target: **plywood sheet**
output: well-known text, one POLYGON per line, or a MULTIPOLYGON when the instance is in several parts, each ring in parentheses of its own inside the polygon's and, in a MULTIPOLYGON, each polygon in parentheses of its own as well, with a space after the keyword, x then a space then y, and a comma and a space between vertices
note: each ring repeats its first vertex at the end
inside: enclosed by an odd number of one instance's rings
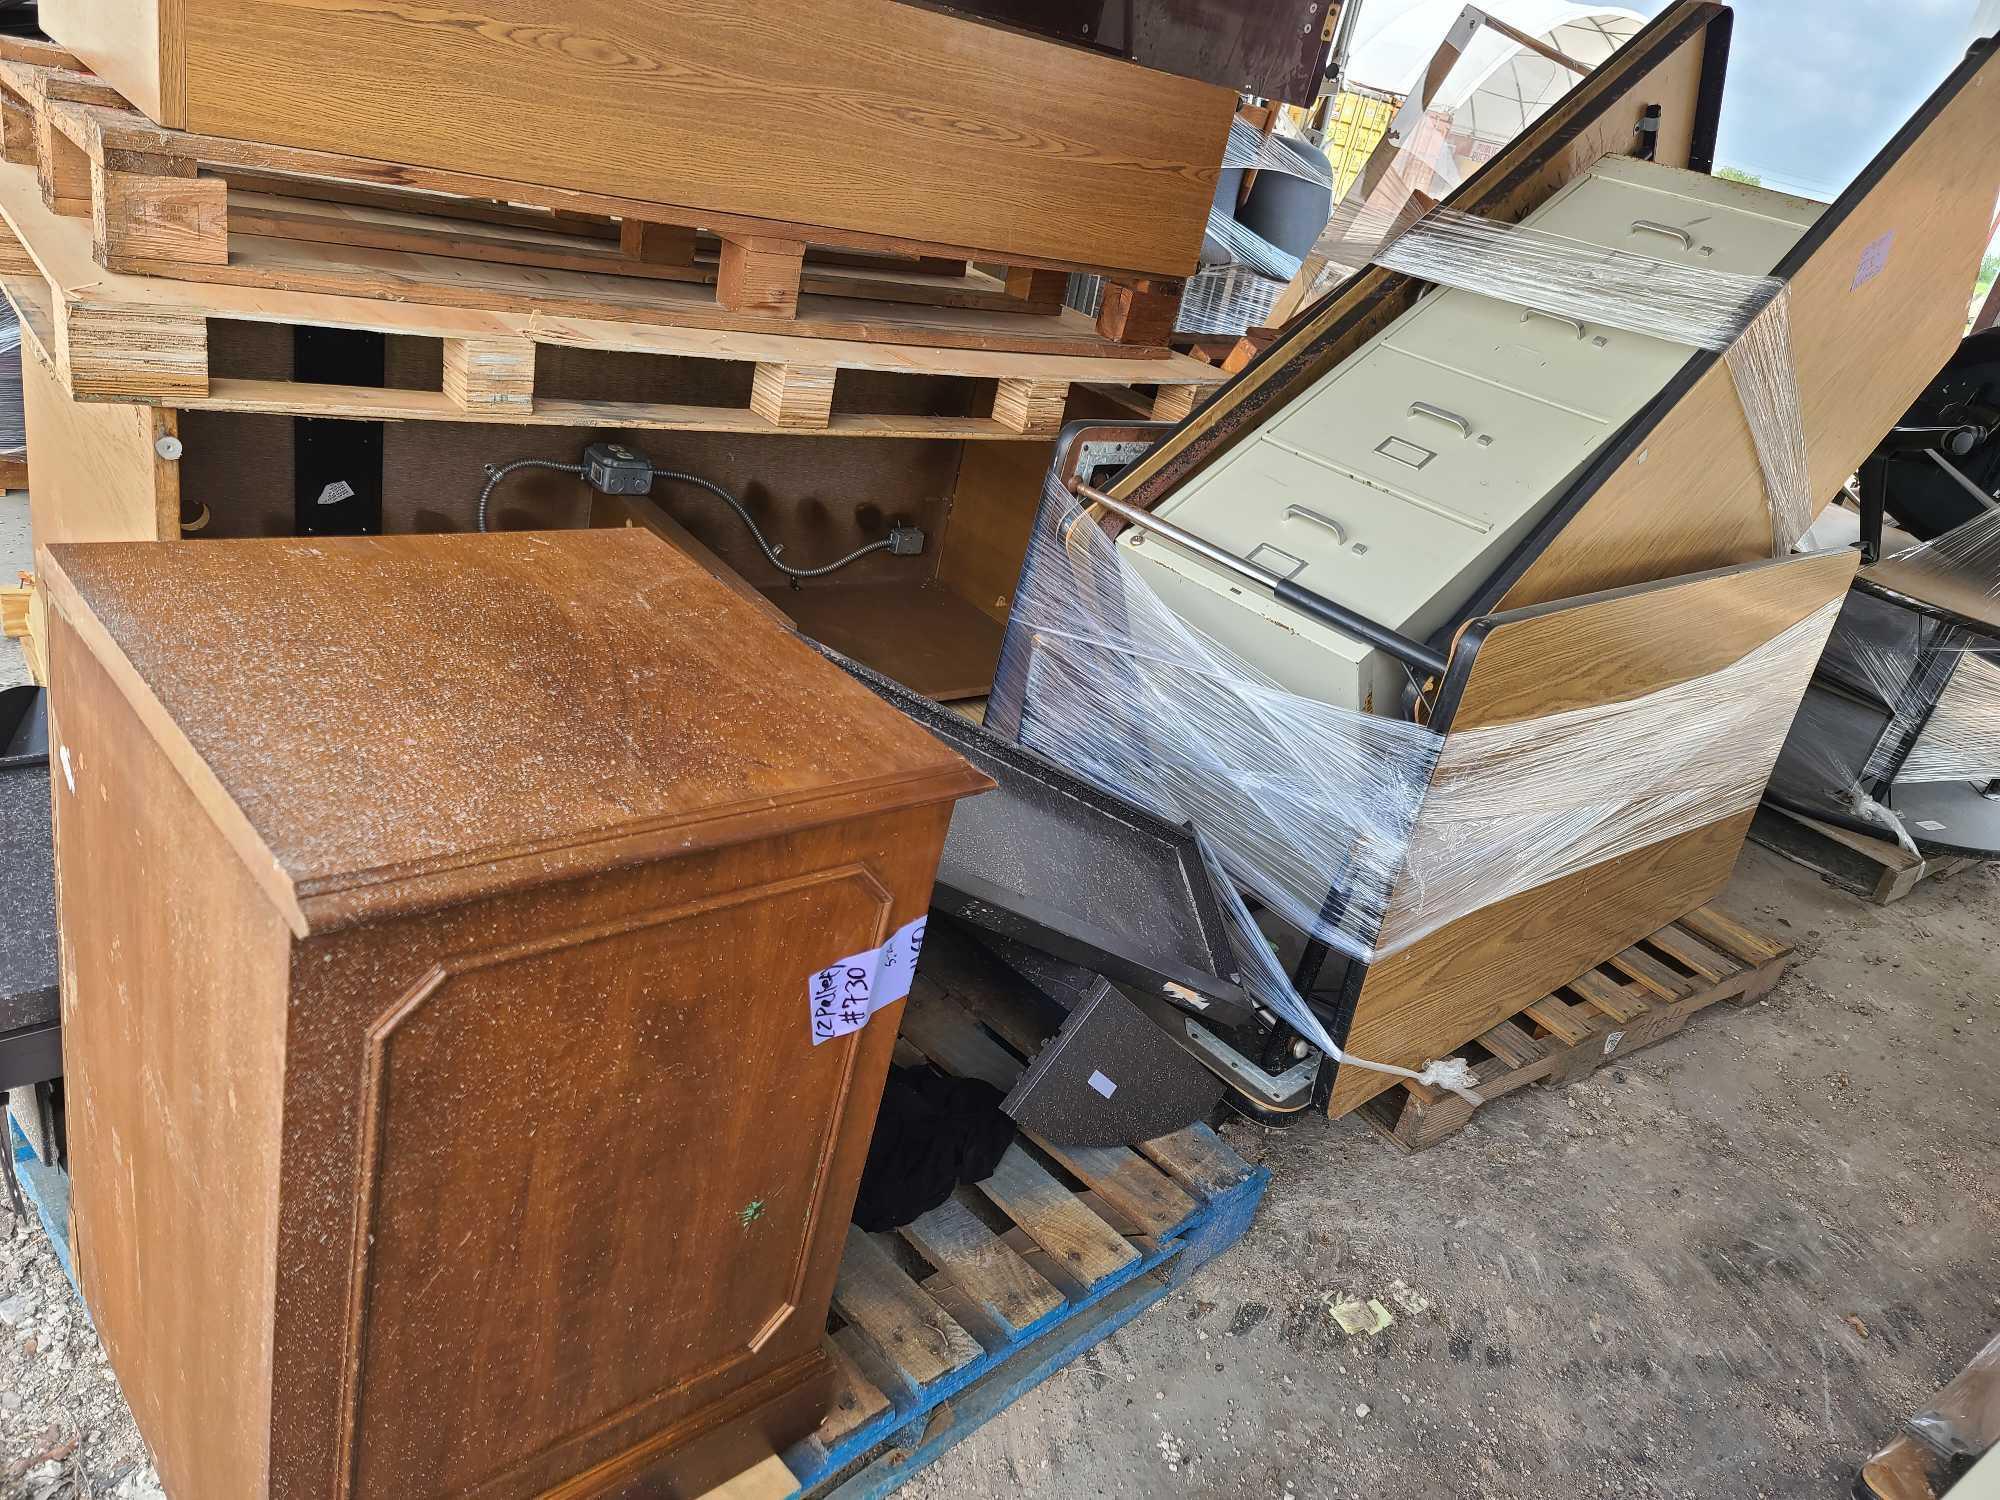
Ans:
POLYGON ((175 432, 175 412, 161 408, 110 403, 78 403, 68 395, 57 375, 35 357, 21 359, 24 407, 29 443, 31 525, 35 544, 76 541, 170 540, 178 538, 180 509, 178 465, 160 455, 155 443, 175 432))

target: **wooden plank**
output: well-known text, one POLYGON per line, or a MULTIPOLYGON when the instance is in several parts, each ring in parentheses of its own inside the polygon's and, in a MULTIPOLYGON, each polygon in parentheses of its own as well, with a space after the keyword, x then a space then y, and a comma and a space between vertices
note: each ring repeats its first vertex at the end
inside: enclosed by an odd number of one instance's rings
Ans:
POLYGON ((514 415, 531 409, 534 405, 536 352, 534 342, 523 339, 476 339, 455 338, 442 340, 442 392, 457 409, 514 415))
POLYGON ((899 1232, 968 1299, 993 1326, 1011 1336, 1018 1336, 1064 1305, 1063 1295, 1010 1249, 957 1198, 949 1198, 899 1232))
MULTIPOLYGON (((485 0, 476 20, 295 0, 183 0, 173 8, 185 41, 186 112, 174 124, 244 141, 286 143, 381 162, 399 162, 669 203, 702 219, 723 213, 980 248, 1000 260, 1049 257, 1177 275, 1192 271, 1235 98, 1231 91, 942 13, 849 0, 824 0, 810 12, 717 10, 676 0, 574 0, 553 24, 547 9, 524 0, 485 0), (772 171, 772 121, 790 121, 783 171, 772 171), (618 88, 604 88, 606 57, 617 57, 618 88), (480 79, 477 102, 461 104, 467 79, 480 79)), ((95 35, 72 49, 92 59, 95 35)))
POLYGON ((1625 974, 1659 998, 1669 1002, 1677 1000, 1692 992, 1695 987, 1695 981, 1673 970, 1636 945, 1613 955, 1605 961, 1607 965, 1625 974))
POLYGON ((787 428, 827 428, 830 422, 837 371, 830 366, 780 363, 759 363, 755 368, 750 404, 751 409, 771 423, 787 428))
POLYGON ((54 373, 34 359, 21 362, 25 419, 30 438, 29 479, 31 529, 36 546, 69 541, 178 540, 180 507, 178 464, 161 456, 155 444, 174 433, 176 418, 172 411, 140 406, 75 402, 63 389, 54 373))
POLYGON ((1128 1219, 1138 1233, 1154 1237, 1165 1236, 1185 1222, 1199 1206, 1196 1200, 1142 1157, 1123 1146, 1087 1147, 1057 1146, 1036 1138, 1038 1144, 1066 1169, 1092 1189, 1112 1211, 1128 1219))
POLYGON ((142 397, 170 400, 205 395, 208 389, 207 320, 196 315, 161 310, 63 302, 56 309, 58 348, 56 355, 70 390, 83 399, 132 400, 142 397))
POLYGON ((1150 418, 1156 421, 1180 421, 1190 415, 1204 392, 1201 387, 1163 384, 1159 388, 1152 404, 1150 418))
POLYGON ((834 1368, 835 1382, 831 1406, 815 1435, 822 1444, 831 1446, 890 1408, 890 1401, 863 1372, 847 1346, 860 1336, 853 1330, 844 1330, 821 1343, 834 1368))
POLYGON ((1596 970, 1590 970, 1570 981, 1568 987, 1587 1003, 1615 1022, 1624 1023, 1643 1015, 1647 1006, 1623 986, 1608 979, 1596 970))
POLYGON ((978 1359, 984 1353, 977 1341, 929 1297, 866 1233, 850 1225, 832 1303, 842 1317, 865 1333, 914 1385, 925 1386, 978 1359))
POLYGON ((1545 1047, 1512 1020, 1499 1023, 1475 1039, 1509 1067, 1517 1069, 1531 1066, 1545 1055, 1545 1047))
POLYGON ((978 1078, 1004 1091, 1011 1089, 1023 1070, 1023 1063, 982 1032, 975 1021, 920 971, 904 1010, 899 1034, 910 1041, 948 1073, 959 1077, 978 1078))
POLYGON ((1678 923, 1697 937, 1747 966, 1786 956, 1792 949, 1750 929, 1710 904, 1683 915, 1678 923))
POLYGON ((1526 1007, 1522 1013, 1551 1033, 1563 1046, 1574 1046, 1588 1042, 1593 1034, 1593 1029, 1584 1019, 1572 1014, 1572 1007, 1554 997, 1544 997, 1526 1007))
POLYGON ((1669 926, 1653 934, 1648 940, 1651 945, 1710 982, 1719 982, 1741 971, 1744 966, 1718 953, 1698 940, 1669 926))
POLYGON ((889 584, 770 590, 768 597, 793 620, 800 632, 881 672, 917 692, 941 700, 981 697, 990 692, 998 661, 1003 629, 999 623, 940 585, 889 584))
MULTIPOLYGON (((424 421, 495 423, 510 426, 591 427, 662 431, 725 432, 872 439, 973 442, 985 447, 1027 444, 1045 469, 1046 444, 980 417, 835 413, 824 427, 781 428, 750 408, 541 398, 528 408, 461 407, 446 392, 230 378, 210 379, 205 393, 173 399, 178 408, 370 421, 424 421)), ((136 379, 101 360, 91 367, 93 386, 133 385, 136 379)))
POLYGON ((1085 1207, 1017 1144, 1007 1150, 994 1174, 977 1186, 1051 1257, 1061 1276, 1085 1290, 1139 1260, 1139 1252, 1085 1207))
POLYGON ((1208 1124, 1199 1123, 1176 1133, 1139 1143, 1137 1149, 1197 1197, 1211 1199, 1244 1180, 1251 1169, 1208 1124))

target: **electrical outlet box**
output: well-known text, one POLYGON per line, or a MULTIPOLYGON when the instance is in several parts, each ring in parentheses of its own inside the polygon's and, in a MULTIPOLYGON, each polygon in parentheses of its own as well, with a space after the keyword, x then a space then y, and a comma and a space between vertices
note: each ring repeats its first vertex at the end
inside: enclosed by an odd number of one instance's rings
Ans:
POLYGON ((592 488, 607 495, 644 495, 650 492, 655 471, 652 462, 643 455, 621 444, 600 442, 588 445, 584 453, 585 479, 592 488))

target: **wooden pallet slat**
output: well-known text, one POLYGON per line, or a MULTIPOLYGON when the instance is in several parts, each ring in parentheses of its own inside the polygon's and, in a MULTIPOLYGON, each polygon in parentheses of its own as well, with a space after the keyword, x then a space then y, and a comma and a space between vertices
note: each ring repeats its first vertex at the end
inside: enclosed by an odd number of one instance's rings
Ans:
POLYGON ((1197 1209, 1197 1200, 1140 1155, 1123 1146, 1059 1147, 1044 1144, 1043 1149, 1100 1197, 1114 1211, 1132 1222, 1138 1233, 1156 1237, 1171 1232, 1197 1209))
POLYGON ((1651 935, 1563 987, 1582 1002, 1573 1005, 1558 994, 1541 998, 1467 1047, 1481 1103, 1476 1105, 1445 1091, 1408 1081, 1367 1100, 1356 1113, 1366 1125, 1406 1152, 1422 1150, 1456 1134, 1490 1103, 1532 1083, 1563 1087, 1610 1061, 1652 1045, 1677 1032, 1692 1016, 1715 1004, 1751 1004, 1777 984, 1792 950, 1746 928, 1713 908, 1704 908, 1651 935), (1669 966, 1667 958, 1695 972, 1690 977, 1669 966), (1530 1036, 1528 1026, 1541 1029, 1543 1036, 1530 1036))
POLYGON ((977 1186, 1051 1257, 1063 1278, 1082 1290, 1112 1277, 1139 1259, 1139 1251, 1080 1203, 1077 1198, 1017 1145, 1010 1147, 993 1174, 977 1186))
POLYGON ((834 1294, 834 1306, 841 1316, 861 1330, 918 1385, 933 1382, 974 1361, 983 1351, 977 1341, 916 1284, 867 1233, 851 1225, 834 1294))
POLYGON ((1694 936, 1745 965, 1754 965, 1786 956, 1789 949, 1752 931, 1712 906, 1703 906, 1681 918, 1678 924, 1694 936))
POLYGON ((857 1329, 848 1328, 828 1337, 822 1345, 834 1367, 836 1380, 832 1403, 816 1434, 818 1441, 825 1444, 836 1443, 868 1422, 880 1417, 890 1409, 890 1400, 863 1371, 851 1349, 861 1336, 857 1329))
POLYGON ((1063 1295, 1010 1248, 960 1200, 954 1196, 899 1231, 930 1263, 944 1273, 987 1322, 1015 1337, 1023 1334, 1065 1305, 1063 1295))

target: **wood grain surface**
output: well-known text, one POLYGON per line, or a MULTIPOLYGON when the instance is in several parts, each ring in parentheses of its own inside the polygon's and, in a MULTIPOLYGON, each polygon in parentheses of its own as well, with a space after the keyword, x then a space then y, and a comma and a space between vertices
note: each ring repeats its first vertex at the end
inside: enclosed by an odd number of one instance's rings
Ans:
POLYGON ((177 432, 177 417, 171 409, 112 403, 79 403, 70 397, 58 375, 31 355, 20 360, 26 429, 35 434, 28 462, 31 530, 35 543, 179 539, 180 501, 178 465, 160 456, 155 443, 177 432))
POLYGON ((832 1396, 823 1325, 896 1027, 888 1019, 816 1046, 805 992, 810 976, 923 915, 954 796, 991 784, 774 625, 647 532, 617 531, 359 544, 270 542, 61 547, 42 553, 57 616, 52 652, 64 775, 56 807, 72 1078, 90 1117, 72 1131, 77 1234, 92 1312, 171 1493, 236 1500, 273 1495, 531 1497, 701 1493, 813 1431, 832 1396), (453 874, 442 901, 352 903, 306 934, 269 869, 337 870, 409 849, 453 874), (605 816, 639 833, 613 858, 518 860, 520 838, 568 826, 606 844, 605 816))
MULTIPOLYGON (((529 0, 488 0, 454 11, 347 0, 177 0, 185 83, 184 114, 162 122, 208 133, 436 166, 774 220, 820 224, 1179 276, 1192 271, 1235 98, 1230 91, 891 0, 817 0, 749 11, 721 0, 584 0, 554 12, 529 0)), ((102 31, 55 5, 47 24, 85 58, 114 52, 102 31)), ((163 74, 174 66, 174 38, 162 34, 163 74)), ((148 0, 144 24, 174 25, 148 0)))
MULTIPOLYGON (((1416 1067, 1442 1057, 1598 963, 1709 900, 1729 877, 1754 807, 1492 902, 1407 942, 1399 942, 1399 924, 1410 922, 1419 902, 1407 875, 1400 878, 1385 915, 1380 945, 1396 949, 1363 969, 1344 1047, 1358 1057, 1416 1067)), ((1447 695, 1458 699, 1433 781, 1450 773, 1455 734, 1594 704, 1622 702, 1718 671, 1843 595, 1854 574, 1855 553, 1833 552, 1733 569, 1693 579, 1629 589, 1475 621, 1456 647, 1447 695)), ((1328 1102, 1329 1114, 1343 1115, 1396 1082, 1389 1075, 1342 1067, 1328 1102)), ((1800 661, 1794 690, 1767 705, 1771 723, 1789 723, 1818 652, 1800 661)), ((1777 750, 1775 738, 1762 762, 1742 768, 1747 779, 1766 777, 1777 750)), ((1421 806, 1410 843, 1417 848, 1429 838, 1421 806)), ((1575 753, 1588 757, 1592 745, 1582 740, 1575 753)))
POLYGON ((643 530, 623 529, 501 536, 272 539, 161 550, 141 544, 44 550, 42 572, 52 599, 75 615, 193 780, 204 785, 275 904, 317 924, 482 894, 509 883, 740 839, 753 831, 968 793, 982 783, 964 763, 709 577, 697 564, 643 530), (320 684, 319 700, 367 705, 397 681, 425 684, 393 735, 343 708, 316 718, 298 712, 298 680, 320 684), (380 809, 358 821, 342 810, 355 805, 380 809), (340 600, 325 616, 308 601, 340 600), (529 690, 497 696, 496 682, 529 690))

